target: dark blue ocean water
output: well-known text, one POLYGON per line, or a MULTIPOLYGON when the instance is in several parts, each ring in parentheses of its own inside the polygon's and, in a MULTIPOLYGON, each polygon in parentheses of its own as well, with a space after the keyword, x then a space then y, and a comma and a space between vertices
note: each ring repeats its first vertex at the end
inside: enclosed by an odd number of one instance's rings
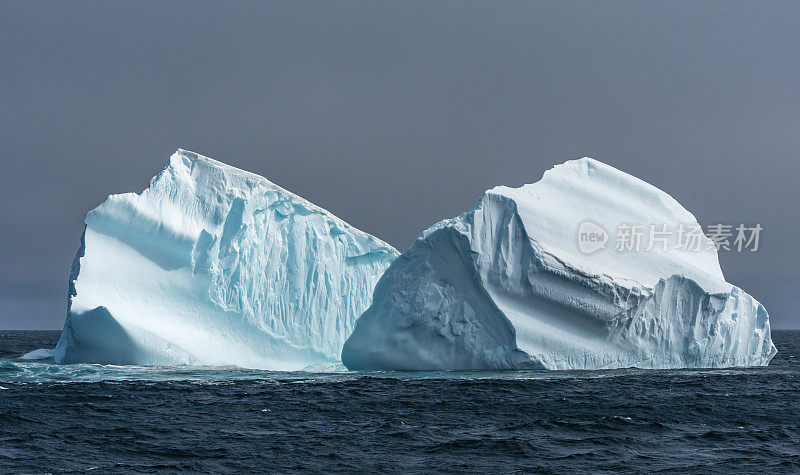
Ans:
MULTIPOLYGON (((800 331, 772 333, 779 352, 768 368, 711 370, 468 373, 347 373, 338 367, 322 368, 326 373, 275 373, 227 368, 151 368, 92 365, 54 365, 45 360, 19 358, 34 349, 53 348, 59 332, 0 332, 0 472, 112 471, 311 472, 354 471, 421 472, 449 471, 506 472, 524 471, 569 472, 580 470, 712 472, 800 471, 800 331)), ((45 350, 24 357, 47 357, 45 350)))

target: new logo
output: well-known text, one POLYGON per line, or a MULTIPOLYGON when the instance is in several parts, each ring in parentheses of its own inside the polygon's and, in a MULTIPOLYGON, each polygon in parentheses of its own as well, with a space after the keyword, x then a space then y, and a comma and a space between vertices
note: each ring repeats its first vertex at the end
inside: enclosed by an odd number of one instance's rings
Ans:
POLYGON ((608 234, 604 228, 598 224, 588 220, 582 222, 578 229, 578 246, 581 252, 587 254, 591 254, 603 249, 608 241, 608 234))

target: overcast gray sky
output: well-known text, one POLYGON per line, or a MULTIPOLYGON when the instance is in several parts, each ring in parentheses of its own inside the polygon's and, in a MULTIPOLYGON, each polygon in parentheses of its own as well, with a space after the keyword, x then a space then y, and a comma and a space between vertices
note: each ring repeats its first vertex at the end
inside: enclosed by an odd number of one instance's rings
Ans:
POLYGON ((597 158, 666 190, 704 223, 762 224, 761 247, 757 253, 725 253, 721 258, 725 277, 763 301, 776 328, 799 328, 798 183, 800 176, 800 4, 787 2, 426 2, 3 2, 0 20, 0 206, 1 220, 0 328, 62 328, 69 270, 82 231, 84 214, 114 192, 141 191, 180 146, 265 176, 404 251, 423 228, 468 209, 485 189, 500 184, 515 186, 536 181, 553 164, 584 156, 597 158))

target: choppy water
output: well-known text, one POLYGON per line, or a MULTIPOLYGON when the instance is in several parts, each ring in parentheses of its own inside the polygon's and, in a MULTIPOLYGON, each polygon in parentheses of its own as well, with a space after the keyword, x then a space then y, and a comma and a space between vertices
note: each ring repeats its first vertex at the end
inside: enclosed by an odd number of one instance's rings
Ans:
POLYGON ((447 471, 511 472, 516 471, 569 472, 579 470, 715 472, 770 471, 800 472, 800 331, 772 333, 779 352, 768 368, 716 370, 552 372, 456 373, 349 373, 338 365, 315 369, 322 372, 279 373, 228 368, 156 368, 50 364, 47 351, 29 352, 54 346, 59 332, 0 332, 0 472, 178 470, 222 472, 363 471, 418 472, 447 471))

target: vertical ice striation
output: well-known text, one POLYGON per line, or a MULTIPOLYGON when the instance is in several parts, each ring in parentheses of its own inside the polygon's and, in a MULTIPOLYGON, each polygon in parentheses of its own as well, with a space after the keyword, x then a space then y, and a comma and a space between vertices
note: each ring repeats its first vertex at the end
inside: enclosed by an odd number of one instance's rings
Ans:
POLYGON ((539 182, 518 188, 498 187, 486 192, 472 209, 455 218, 443 221, 424 231, 411 248, 395 260, 377 284, 371 307, 361 316, 343 349, 342 360, 349 369, 500 369, 531 368, 564 369, 718 367, 767 365, 775 353, 767 312, 759 302, 724 279, 715 250, 706 236, 699 232, 700 250, 682 249, 674 242, 637 252, 615 249, 615 238, 607 236, 606 248, 588 249, 580 248, 578 231, 585 222, 594 233, 610 233, 624 225, 654 225, 658 230, 697 227, 696 218, 666 193, 638 179, 593 159, 572 160, 549 170, 539 182))
POLYGON ((260 177, 188 151, 177 150, 166 167, 141 194, 129 193, 111 196, 101 205, 87 214, 81 246, 73 265, 68 316, 53 358, 58 362, 94 362, 118 364, 184 364, 231 365, 280 370, 292 370, 339 359, 342 345, 358 317, 369 305, 375 283, 399 253, 386 243, 355 228, 321 208, 260 177))

